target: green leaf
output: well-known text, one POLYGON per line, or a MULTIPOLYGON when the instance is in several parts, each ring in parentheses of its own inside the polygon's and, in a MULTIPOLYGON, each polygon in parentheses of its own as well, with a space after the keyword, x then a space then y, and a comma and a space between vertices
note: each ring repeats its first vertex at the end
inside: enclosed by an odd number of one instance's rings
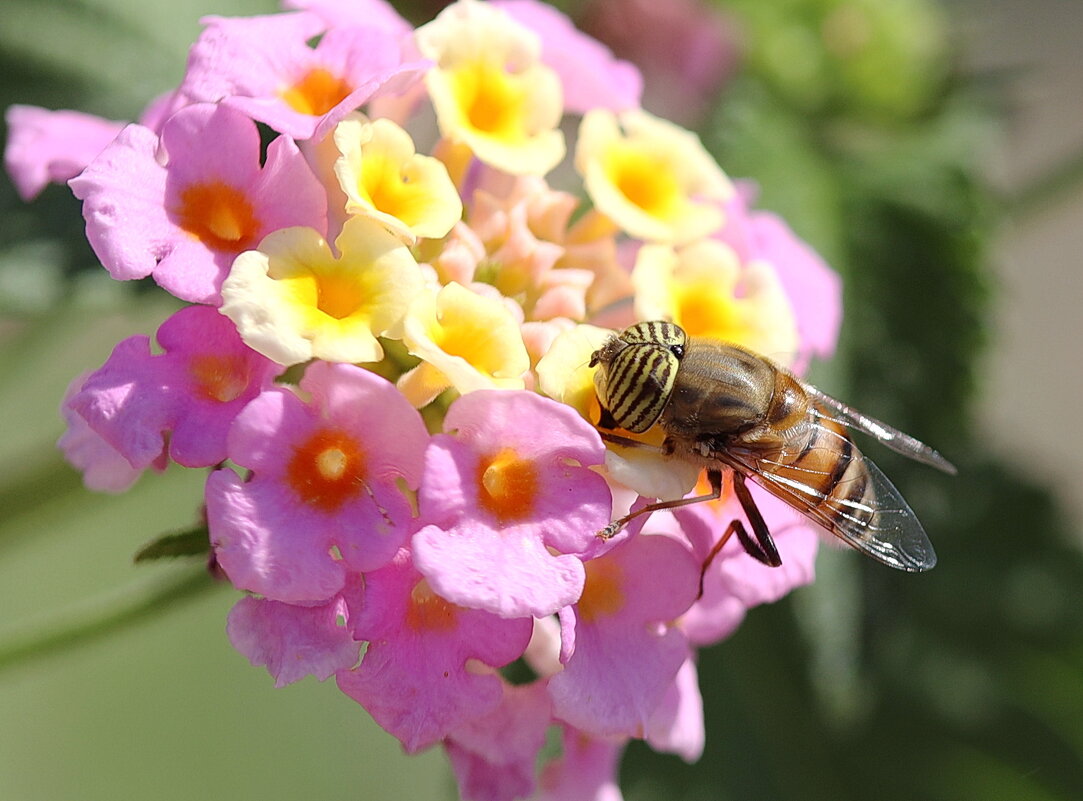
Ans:
POLYGON ((143 546, 133 557, 133 561, 137 563, 153 561, 165 558, 187 557, 194 556, 207 556, 210 552, 209 532, 206 525, 202 524, 193 528, 160 536, 143 546))

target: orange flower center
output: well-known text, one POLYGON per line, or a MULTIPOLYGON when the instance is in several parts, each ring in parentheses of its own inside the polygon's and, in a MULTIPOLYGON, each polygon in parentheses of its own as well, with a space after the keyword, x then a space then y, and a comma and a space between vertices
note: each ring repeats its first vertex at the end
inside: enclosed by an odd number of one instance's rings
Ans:
POLYGON ((189 372, 195 383, 198 392, 208 399, 224 403, 234 400, 242 395, 249 385, 249 377, 244 358, 237 355, 229 356, 206 354, 200 354, 191 359, 188 366, 189 372))
POLYGON ((479 489, 478 496, 480 505, 503 524, 530 516, 533 509, 538 488, 538 476, 534 463, 520 458, 514 450, 505 448, 490 458, 480 460, 477 476, 479 489))
POLYGON ((366 471, 364 455, 355 439, 345 432, 332 429, 323 429, 315 433, 305 442, 295 447, 293 455, 287 466, 286 475, 287 482, 303 501, 325 512, 333 512, 363 490, 366 471))
POLYGON ((306 73, 303 78, 292 86, 282 91, 280 95, 289 106, 300 113, 316 116, 320 116, 327 113, 350 94, 352 87, 342 79, 323 68, 315 68, 306 73))
POLYGON ((406 624, 415 631, 448 631, 454 629, 457 624, 457 607, 436 594, 431 588, 426 580, 422 579, 413 588, 406 614, 406 624))
POLYGON ((610 559, 601 558, 589 561, 584 564, 586 575, 583 592, 577 604, 578 615, 581 620, 588 623, 616 613, 624 606, 624 595, 621 587, 623 575, 619 566, 610 559))
POLYGON ((252 246, 260 227, 252 205, 243 192, 220 181, 192 184, 180 193, 179 226, 212 249, 221 250, 246 250, 252 246))

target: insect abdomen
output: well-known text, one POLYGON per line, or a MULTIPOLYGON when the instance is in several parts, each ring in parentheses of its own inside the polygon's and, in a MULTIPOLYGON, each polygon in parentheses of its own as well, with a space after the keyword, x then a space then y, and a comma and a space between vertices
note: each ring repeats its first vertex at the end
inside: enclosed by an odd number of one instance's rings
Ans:
MULTIPOLYGON (((807 498, 810 505, 828 519, 837 519, 842 515, 857 523, 868 523, 876 513, 877 505, 875 495, 864 460, 842 425, 832 420, 822 419, 809 430, 808 439, 800 450, 781 449, 771 464, 760 462, 764 469, 779 479, 783 485, 793 493, 807 498)), ((764 484, 765 489, 774 492, 772 486, 764 484)))

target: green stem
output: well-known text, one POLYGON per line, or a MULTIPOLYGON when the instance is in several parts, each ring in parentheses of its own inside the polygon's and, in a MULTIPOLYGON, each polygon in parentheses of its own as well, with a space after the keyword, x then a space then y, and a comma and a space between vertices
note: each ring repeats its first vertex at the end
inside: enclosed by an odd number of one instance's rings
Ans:
POLYGON ((202 565, 196 571, 187 570, 164 581, 135 583, 105 598, 85 602, 74 610, 57 615, 29 631, 5 634, 0 640, 0 671, 65 651, 76 646, 96 640, 171 608, 177 603, 196 597, 217 585, 202 565))

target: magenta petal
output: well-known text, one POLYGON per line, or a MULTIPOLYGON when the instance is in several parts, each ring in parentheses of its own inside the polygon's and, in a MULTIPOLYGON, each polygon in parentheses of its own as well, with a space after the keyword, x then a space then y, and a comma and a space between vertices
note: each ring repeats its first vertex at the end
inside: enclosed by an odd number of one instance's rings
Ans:
POLYGON ((842 321, 842 284, 840 278, 807 243, 798 238, 786 223, 778 215, 759 211, 750 218, 751 235, 760 257, 774 265, 786 293, 794 307, 803 360, 794 367, 800 371, 805 369, 811 356, 826 359, 834 353, 842 321))
POLYGON ((549 5, 535 0, 496 0, 490 5, 501 8, 517 21, 537 34, 542 42, 542 61, 557 73, 562 83, 565 109, 573 113, 583 114, 592 109, 599 108, 621 111, 639 107, 643 86, 643 79, 637 67, 627 61, 617 60, 605 45, 577 29, 569 17, 549 5))
POLYGON ((164 204, 165 196, 166 171, 156 160, 158 138, 152 131, 139 125, 129 125, 116 138, 82 173, 68 182, 75 196, 84 201, 83 214, 87 224, 87 237, 98 258, 113 277, 119 280, 139 279, 151 274, 159 261, 169 252, 176 240, 176 230, 167 218, 164 204))
POLYGON ((359 667, 337 674, 340 689, 363 705, 380 725, 400 739, 407 752, 414 752, 441 740, 452 731, 496 708, 502 697, 502 680, 479 666, 472 666, 474 660, 491 667, 500 667, 521 656, 530 638, 530 619, 503 620, 485 612, 437 606, 446 612, 430 620, 415 603, 444 603, 437 598, 419 602, 413 597, 422 579, 410 563, 408 551, 403 550, 390 565, 366 575, 362 608, 349 621, 356 638, 370 641, 359 667))
POLYGON ((180 90, 196 101, 215 103, 236 95, 253 96, 274 95, 283 84, 289 85, 291 77, 300 77, 309 62, 310 50, 306 42, 326 30, 326 24, 316 15, 303 12, 238 18, 210 16, 200 20, 206 26, 190 50, 186 74, 180 90))
POLYGON ((283 7, 290 9, 305 10, 316 14, 330 26, 343 26, 364 25, 377 28, 388 34, 401 38, 412 34, 413 28, 386 0, 284 0, 283 7))
POLYGON ((324 601, 341 591, 345 580, 345 569, 331 555, 323 520, 299 515, 277 484, 261 481, 242 482, 231 470, 217 470, 208 477, 205 494, 208 525, 217 560, 235 586, 271 599, 292 603, 324 601))
POLYGON ((349 364, 314 362, 306 371, 300 387, 310 394, 314 404, 321 408, 326 420, 356 433, 365 446, 367 468, 370 474, 382 481, 391 482, 402 477, 411 489, 417 489, 421 479, 423 455, 430 438, 420 415, 405 399, 393 384, 369 371, 349 364))
POLYGON ((142 335, 120 341, 104 365, 87 378, 82 388, 69 402, 69 407, 79 413, 93 430, 125 457, 133 468, 141 469, 150 465, 164 453, 165 433, 170 428, 176 412, 176 399, 168 393, 168 368, 150 352, 150 339, 142 335))
POLYGON ((596 738, 567 726, 564 730, 562 755, 545 765, 539 778, 539 790, 533 801, 622 801, 623 797, 618 786, 618 771, 619 763, 626 741, 596 738))
POLYGON ((91 428, 83 417, 72 409, 69 404, 71 399, 82 387, 84 380, 91 374, 87 373, 74 379, 69 386, 61 407, 61 412, 67 427, 57 444, 67 461, 83 474, 84 485, 95 492, 122 493, 132 486, 144 470, 133 468, 126 458, 91 428))
POLYGON ((31 201, 48 183, 64 183, 77 175, 112 142, 124 127, 125 123, 106 120, 76 111, 54 111, 26 105, 12 105, 5 112, 8 134, 4 154, 4 165, 23 201, 31 201))
POLYGON ((263 392, 246 406, 234 421, 228 436, 228 451, 231 459, 239 465, 272 476, 280 476, 284 471, 284 462, 298 431, 309 431, 313 426, 312 414, 297 395, 284 387, 274 387, 263 392))
POLYGON ((644 733, 644 739, 657 751, 675 753, 687 762, 692 763, 698 760, 702 754, 705 742, 703 700, 700 693, 695 661, 690 657, 682 665, 673 683, 667 690, 661 702, 654 712, 644 733))
POLYGON ((342 599, 336 599, 327 604, 308 607, 246 597, 240 600, 229 613, 227 632, 233 645, 256 666, 266 666, 278 688, 310 675, 322 681, 341 670, 351 668, 358 660, 360 646, 337 621, 347 613, 342 599))
POLYGON ((544 681, 522 686, 503 684, 503 697, 499 706, 490 714, 469 722, 452 732, 445 741, 445 748, 459 784, 461 797, 480 801, 511 801, 529 796, 535 788, 535 763, 546 739, 546 732, 550 722, 550 704, 544 681))
POLYGON ((178 398, 176 418, 169 444, 170 455, 177 463, 190 467, 203 467, 215 465, 227 458, 227 435, 236 417, 249 401, 272 384, 275 377, 285 369, 247 347, 240 338, 233 323, 211 307, 193 306, 181 309, 163 323, 157 333, 157 341, 167 353, 160 358, 170 369, 170 392, 178 398))
POLYGON ((635 735, 647 726, 689 652, 685 636, 675 629, 668 629, 662 633, 651 631, 638 622, 605 627, 583 625, 581 620, 577 627, 576 650, 563 671, 550 679, 550 691, 556 717, 576 727, 597 735, 635 735))
POLYGON ((551 554, 537 536, 522 528, 496 531, 477 521, 465 521, 445 531, 435 526, 426 526, 413 539, 414 557, 418 568, 439 595, 461 606, 489 611, 502 617, 545 617, 578 600, 582 591, 584 574, 582 562, 576 556, 551 554))

